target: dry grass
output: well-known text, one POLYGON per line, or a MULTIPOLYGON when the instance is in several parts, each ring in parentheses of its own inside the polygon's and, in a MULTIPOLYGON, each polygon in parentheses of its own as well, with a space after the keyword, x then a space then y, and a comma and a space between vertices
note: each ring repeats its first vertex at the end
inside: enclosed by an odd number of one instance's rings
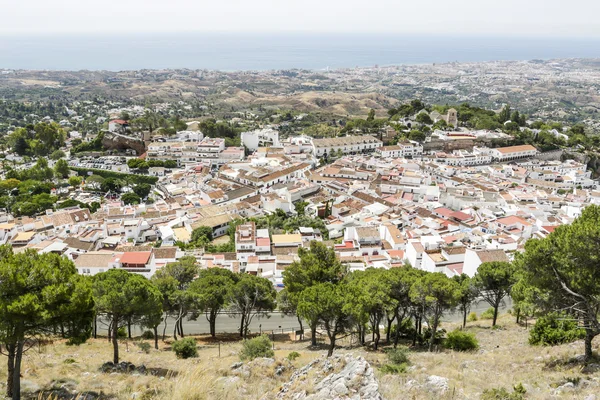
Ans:
MULTIPOLYGON (((443 351, 439 353, 417 352, 410 352, 412 366, 407 374, 399 376, 395 375, 379 376, 382 395, 388 399, 408 398, 413 399, 478 399, 484 390, 503 387, 510 391, 521 382, 527 390, 527 399, 546 399, 550 398, 583 399, 588 395, 600 392, 600 373, 583 374, 581 365, 576 363, 557 368, 550 368, 553 361, 566 361, 583 353, 583 345, 581 341, 575 343, 553 347, 538 347, 528 345, 528 331, 514 323, 514 318, 506 314, 499 321, 500 329, 491 329, 491 321, 480 321, 469 323, 467 327, 468 331, 475 333, 481 347, 477 352, 466 353, 443 351), (409 380, 415 380, 422 384, 429 375, 441 376, 449 379, 450 390, 443 396, 409 388, 406 384, 409 380), (574 390, 557 394, 554 389, 566 382, 567 378, 577 378, 591 381, 591 385, 578 385, 574 390)), ((385 361, 384 355, 371 353, 366 358, 374 364, 385 361)), ((456 327, 448 323, 445 329, 450 330, 456 327)))
MULTIPOLYGON (((198 337, 199 359, 178 360, 170 350, 170 344, 160 342, 161 349, 145 354, 133 343, 129 343, 129 352, 123 343, 120 348, 122 360, 145 366, 158 375, 118 374, 105 374, 98 371, 101 365, 112 358, 112 348, 106 340, 91 340, 80 347, 69 347, 62 343, 57 342, 38 351, 33 349, 24 357, 23 372, 24 387, 45 389, 45 393, 32 397, 41 400, 58 399, 50 396, 49 389, 62 387, 74 394, 90 392, 102 394, 101 399, 131 399, 135 392, 138 399, 181 400, 223 399, 227 400, 273 398, 273 394, 288 380, 294 368, 300 368, 325 352, 309 350, 307 342, 299 343, 284 340, 283 334, 276 344, 276 363, 271 365, 254 365, 243 374, 231 369, 232 364, 239 361, 238 353, 241 346, 233 335, 222 339, 220 358, 217 345, 208 337, 198 337), (299 352, 301 356, 292 362, 285 357, 293 351, 299 352), (278 375, 274 372, 282 365, 286 368, 284 374, 278 375)), ((553 347, 534 347, 527 344, 528 331, 514 323, 510 315, 500 318, 501 329, 491 330, 491 321, 480 321, 469 323, 467 330, 476 334, 481 349, 473 353, 410 351, 412 365, 405 375, 384 375, 377 371, 381 393, 387 399, 478 399, 485 389, 504 387, 511 390, 514 385, 522 383, 527 390, 527 399, 546 399, 550 398, 583 399, 588 395, 600 392, 600 373, 583 373, 579 364, 563 363, 583 352, 582 342, 553 347), (410 388, 405 384, 411 379, 421 384, 430 374, 449 378, 450 391, 442 395, 410 388), (579 377, 588 383, 577 385, 574 390, 556 395, 555 388, 569 379, 579 377)), ((358 348, 347 350, 364 356, 376 368, 386 362, 385 354, 358 348)), ((312 375, 296 384, 299 389, 309 390, 316 380, 312 375)), ((0 368, 0 382, 6 380, 6 366, 3 359, 0 368)), ((455 328, 449 324, 443 327, 448 330, 455 328)))

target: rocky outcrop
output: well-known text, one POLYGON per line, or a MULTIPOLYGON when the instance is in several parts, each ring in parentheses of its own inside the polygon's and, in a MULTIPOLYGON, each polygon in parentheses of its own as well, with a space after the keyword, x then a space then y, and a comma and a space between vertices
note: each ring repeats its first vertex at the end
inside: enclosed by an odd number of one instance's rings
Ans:
POLYGON ((137 155, 141 155, 146 151, 146 147, 144 141, 139 138, 136 138, 120 134, 113 132, 105 132, 102 140, 102 144, 106 149, 123 151, 124 150, 131 149, 135 150, 137 155))
POLYGON ((355 357, 351 355, 335 355, 334 357, 317 359, 295 372, 287 383, 283 385, 276 398, 288 400, 324 400, 328 399, 345 400, 384 400, 379 391, 379 384, 369 363, 362 357, 355 357))

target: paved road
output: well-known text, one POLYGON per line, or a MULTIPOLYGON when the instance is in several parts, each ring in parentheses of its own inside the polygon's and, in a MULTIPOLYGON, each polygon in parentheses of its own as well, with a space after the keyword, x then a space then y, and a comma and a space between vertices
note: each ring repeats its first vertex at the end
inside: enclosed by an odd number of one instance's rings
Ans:
MULTIPOLYGON (((284 315, 278 312, 273 312, 266 317, 258 318, 256 316, 250 325, 250 332, 259 332, 259 331, 271 333, 272 331, 279 332, 293 332, 299 329, 299 324, 297 318, 284 315)), ((239 329, 240 320, 238 316, 231 316, 227 314, 222 314, 217 318, 216 327, 218 333, 236 333, 239 329)), ((190 321, 184 320, 184 334, 205 334, 209 332, 209 324, 203 314, 195 321, 190 321)), ((481 299, 473 304, 471 311, 480 314, 489 308, 489 304, 481 299)), ((459 311, 454 313, 447 313, 442 320, 444 322, 458 322, 462 321, 462 315, 459 311)), ((174 324, 173 318, 167 321, 167 336, 172 335, 174 324)), ((513 306, 510 298, 509 298, 505 300, 505 304, 500 307, 501 311, 505 311, 513 306)), ((98 328, 98 334, 106 335, 106 327, 100 323, 98 328)), ((141 330, 136 326, 131 333, 135 336, 141 335, 141 330)), ((162 333, 164 324, 159 325, 159 332, 162 333)), ((308 329, 308 327, 305 323, 303 328, 308 329)))

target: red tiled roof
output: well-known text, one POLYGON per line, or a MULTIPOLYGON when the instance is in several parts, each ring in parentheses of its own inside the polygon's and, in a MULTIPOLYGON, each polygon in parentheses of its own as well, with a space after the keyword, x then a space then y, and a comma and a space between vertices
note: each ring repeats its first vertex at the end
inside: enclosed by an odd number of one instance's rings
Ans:
POLYGON ((146 252, 128 252, 124 253, 120 260, 122 264, 147 264, 149 260, 151 255, 150 251, 146 252))
POLYGON ((268 238, 257 238, 256 241, 256 245, 261 247, 266 246, 270 246, 270 239, 268 238))
POLYGON ((454 211, 450 216, 460 221, 466 221, 472 219, 471 216, 465 213, 458 211, 454 211))

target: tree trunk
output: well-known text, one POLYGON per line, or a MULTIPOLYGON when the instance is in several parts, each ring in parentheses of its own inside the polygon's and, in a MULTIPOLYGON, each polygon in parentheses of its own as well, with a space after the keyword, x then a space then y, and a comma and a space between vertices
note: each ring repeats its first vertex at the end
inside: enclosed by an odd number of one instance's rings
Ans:
POLYGON ((119 357, 118 340, 118 326, 116 318, 113 322, 112 331, 113 354, 113 361, 116 365, 119 361, 119 357))
POLYGON ((467 318, 467 310, 468 312, 467 308, 464 308, 463 311, 463 330, 466 326, 467 318))
POLYGON ((186 315, 182 315, 182 317, 179 322, 179 331, 180 335, 182 338, 186 336, 184 336, 183 325, 183 317, 186 315))
POLYGON ((15 352, 15 357, 13 374, 12 387, 13 395, 12 400, 21 400, 21 369, 23 350, 24 346, 24 342, 25 341, 21 340, 17 342, 15 352))
POLYGON ((111 322, 108 327, 108 333, 107 335, 109 344, 112 340, 112 322, 111 322))
POLYGON ((431 328, 431 335, 429 345, 429 352, 431 352, 433 348, 433 344, 435 339, 435 335, 437 330, 438 322, 438 318, 436 317, 434 317, 433 325, 431 328))
POLYGON ((163 332, 162 337, 163 343, 166 339, 166 331, 168 326, 168 322, 167 320, 168 318, 167 313, 165 313, 164 324, 163 332))
POLYGON ((244 327, 245 317, 245 313, 242 313, 241 316, 241 320, 240 327, 239 331, 240 337, 244 338, 244 327))
POLYGON ((495 304, 494 307, 493 322, 492 326, 496 326, 497 318, 498 313, 499 303, 495 304))
POLYGON ((387 321, 386 334, 386 344, 389 344, 391 339, 391 328, 396 316, 394 315, 390 320, 390 318, 386 316, 387 321))
POLYGON ((7 368, 8 375, 7 380, 7 387, 6 394, 7 392, 7 397, 12 398, 14 393, 13 387, 15 356, 16 347, 13 343, 6 346, 7 350, 8 361, 7 368))
POLYGON ((127 324, 128 334, 128 339, 132 339, 131 330, 131 320, 128 320, 127 324))
POLYGON ((94 339, 97 339, 97 317, 95 314, 93 322, 93 335, 94 339))
POLYGON ((317 324, 316 322, 312 322, 310 327, 311 329, 311 344, 312 346, 316 346, 317 344, 316 332, 317 328, 317 324))
POLYGON ((209 321, 210 333, 213 338, 216 337, 216 324, 217 312, 213 311, 210 312, 209 321))
POLYGON ((158 344, 158 325, 154 326, 154 335, 155 349, 157 350, 159 349, 158 344))
POLYGON ((299 323, 299 327, 302 332, 304 332, 303 324, 301 319, 300 316, 297 316, 297 319, 299 323))
POLYGON ((397 313, 395 317, 397 321, 397 328, 394 337, 394 348, 398 348, 397 347, 399 341, 400 331, 400 327, 402 323, 402 321, 397 313))
POLYGON ((586 363, 590 362, 592 360, 593 356, 592 342, 595 335, 590 329, 586 330, 585 343, 585 352, 584 359, 586 363))
POLYGON ((412 342, 413 347, 416 346, 417 339, 419 332, 418 333, 419 324, 418 317, 415 316, 415 331, 413 337, 413 344, 412 342))
POLYGON ((520 320, 520 308, 518 307, 516 307, 516 323, 519 324, 520 320))

